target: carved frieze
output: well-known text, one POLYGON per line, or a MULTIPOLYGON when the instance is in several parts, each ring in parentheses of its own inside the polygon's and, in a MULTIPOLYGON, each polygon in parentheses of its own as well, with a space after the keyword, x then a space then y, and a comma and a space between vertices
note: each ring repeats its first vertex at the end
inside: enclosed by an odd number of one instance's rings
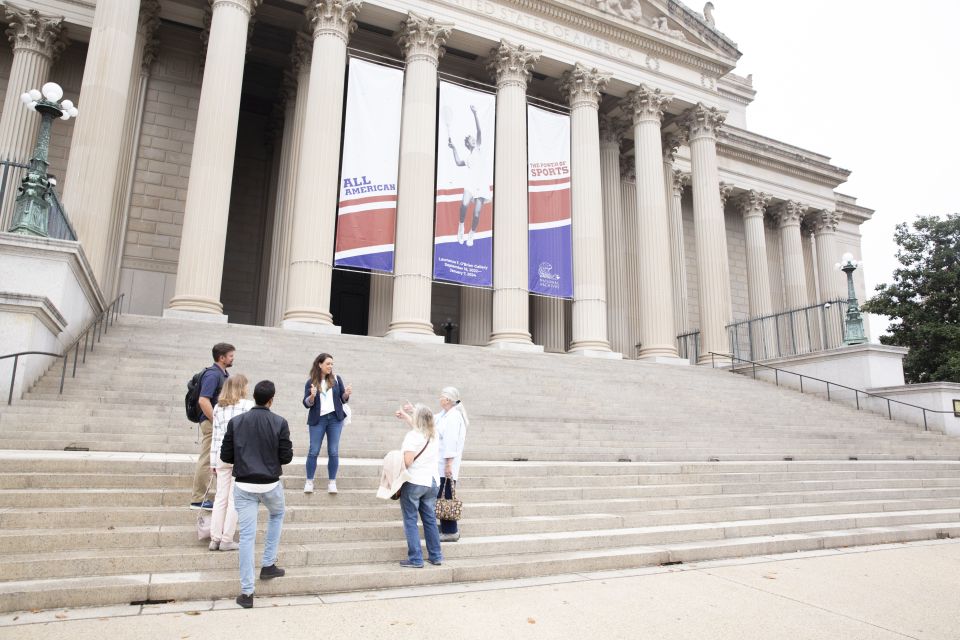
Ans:
POLYGON ((519 86, 525 90, 530 79, 532 69, 540 58, 542 51, 528 48, 524 44, 515 45, 501 38, 499 45, 491 49, 487 64, 488 70, 496 81, 498 88, 511 85, 519 86))

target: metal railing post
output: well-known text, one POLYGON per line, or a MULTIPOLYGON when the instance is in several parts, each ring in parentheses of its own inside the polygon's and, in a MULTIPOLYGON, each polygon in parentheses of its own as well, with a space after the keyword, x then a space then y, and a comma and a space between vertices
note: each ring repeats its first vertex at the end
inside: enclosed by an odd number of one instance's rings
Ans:
POLYGON ((927 431, 928 429, 927 415, 927 411, 924 407, 922 410, 923 412, 924 426, 924 430, 927 431))
POLYGON ((886 399, 888 408, 888 417, 891 421, 892 419, 892 412, 890 398, 886 399))
POLYGON ((12 370, 10 386, 8 397, 8 405, 12 405, 12 399, 14 387, 15 377, 18 365, 19 356, 14 356, 13 368, 12 370))
POLYGON ((827 400, 829 401, 831 400, 830 387, 830 382, 828 382, 826 383, 827 395, 827 400))
POLYGON ((62 395, 64 385, 67 363, 69 355, 69 350, 63 355, 63 361, 64 359, 61 375, 59 391, 59 394, 62 395))
POLYGON ((855 393, 856 407, 858 411, 860 410, 859 395, 859 391, 855 389, 855 393))

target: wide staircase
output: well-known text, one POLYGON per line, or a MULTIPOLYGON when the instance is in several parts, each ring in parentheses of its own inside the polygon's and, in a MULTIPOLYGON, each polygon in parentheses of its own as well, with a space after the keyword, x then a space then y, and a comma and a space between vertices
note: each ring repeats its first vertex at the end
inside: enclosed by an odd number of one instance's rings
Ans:
MULTIPOLYGON (((186 379, 208 363, 211 344, 227 340, 238 348, 233 372, 277 382, 276 412, 288 418, 297 458, 284 469, 288 508, 279 563, 289 570, 285 578, 257 585, 258 594, 300 594, 586 572, 709 559, 960 536, 960 441, 718 370, 509 352, 464 346, 402 343, 358 336, 319 336, 259 327, 193 323, 125 315, 114 325, 59 395, 59 367, 54 367, 21 402, 0 412, 0 611, 235 596, 237 589, 236 553, 208 551, 195 532, 196 512, 188 509, 197 431, 182 415, 186 379), (391 414, 405 400, 435 403, 445 385, 459 386, 471 419, 459 495, 465 502, 461 541, 444 545, 444 566, 405 571, 395 563, 405 555, 398 505, 374 498, 381 456, 399 446, 405 429, 391 414), (307 436, 301 394, 311 360, 319 351, 333 352, 337 372, 353 385, 354 420, 343 433, 338 496, 302 494, 307 436)), ((322 459, 317 478, 326 477, 322 459)))

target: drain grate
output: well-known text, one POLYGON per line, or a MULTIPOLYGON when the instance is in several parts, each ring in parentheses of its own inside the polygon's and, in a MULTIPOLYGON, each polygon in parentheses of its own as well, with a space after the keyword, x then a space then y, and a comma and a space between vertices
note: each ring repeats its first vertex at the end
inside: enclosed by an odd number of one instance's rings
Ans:
POLYGON ((85 452, 89 451, 89 447, 84 447, 69 445, 65 447, 64 446, 64 451, 76 451, 85 452))
POLYGON ((174 602, 174 599, 147 599, 143 600, 129 602, 131 606, 152 605, 156 605, 165 604, 169 603, 174 602))

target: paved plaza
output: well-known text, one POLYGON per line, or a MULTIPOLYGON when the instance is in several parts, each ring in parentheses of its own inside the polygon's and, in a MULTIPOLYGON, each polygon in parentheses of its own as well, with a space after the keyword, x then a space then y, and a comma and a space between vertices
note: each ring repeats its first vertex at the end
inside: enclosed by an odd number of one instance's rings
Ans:
POLYGON ((648 638, 662 640, 731 638, 881 640, 895 639, 954 640, 960 637, 960 544, 952 540, 781 555, 614 572, 561 575, 538 579, 347 593, 327 596, 258 598, 254 610, 240 610, 230 598, 223 600, 10 614, 0 617, 0 637, 12 639, 77 640, 105 638, 226 638, 243 628, 243 637, 291 640, 322 638, 418 638, 446 636, 460 638, 648 638))

